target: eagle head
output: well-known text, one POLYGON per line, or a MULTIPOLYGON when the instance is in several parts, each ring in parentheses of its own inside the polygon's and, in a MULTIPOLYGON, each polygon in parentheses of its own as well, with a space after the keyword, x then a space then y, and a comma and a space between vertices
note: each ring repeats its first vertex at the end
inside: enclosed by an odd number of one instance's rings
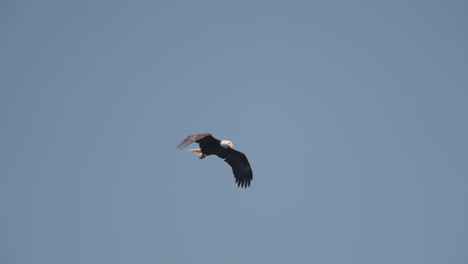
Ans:
POLYGON ((220 143, 220 145, 224 148, 229 148, 227 147, 233 148, 233 143, 231 141, 227 140, 222 140, 220 143))

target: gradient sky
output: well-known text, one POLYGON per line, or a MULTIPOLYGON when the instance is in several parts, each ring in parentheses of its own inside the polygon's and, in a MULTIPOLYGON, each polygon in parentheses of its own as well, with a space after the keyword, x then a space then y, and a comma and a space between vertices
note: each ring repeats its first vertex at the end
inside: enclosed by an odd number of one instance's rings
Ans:
POLYGON ((73 1, 4 1, 0 5, 0 140, 0 260, 1 264, 156 263, 225 263, 416 264, 468 264, 468 6, 466 1, 116 1, 105 0, 73 1), (188 152, 175 149, 186 136, 210 131, 216 138, 229 140, 249 158, 255 175, 250 189, 238 189, 229 166, 215 156, 200 160, 188 152))

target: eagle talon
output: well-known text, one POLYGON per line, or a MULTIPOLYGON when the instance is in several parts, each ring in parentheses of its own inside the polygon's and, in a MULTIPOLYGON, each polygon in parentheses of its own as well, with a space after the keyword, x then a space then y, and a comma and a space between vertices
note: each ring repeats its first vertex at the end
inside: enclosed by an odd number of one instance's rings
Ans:
POLYGON ((203 159, 208 155, 205 154, 201 154, 203 155, 200 155, 199 159, 203 159))

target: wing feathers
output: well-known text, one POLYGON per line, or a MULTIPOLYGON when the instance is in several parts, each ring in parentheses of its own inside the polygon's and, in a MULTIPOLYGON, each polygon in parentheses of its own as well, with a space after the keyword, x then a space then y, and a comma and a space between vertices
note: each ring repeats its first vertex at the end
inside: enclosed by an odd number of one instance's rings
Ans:
POLYGON ((212 136, 211 135, 210 133, 204 133, 200 134, 189 136, 185 139, 181 141, 177 147, 179 149, 183 149, 192 143, 202 139, 208 136, 212 136))
POLYGON ((253 175, 252 170, 248 161, 245 155, 241 152, 237 151, 233 149, 229 149, 231 153, 225 160, 232 168, 233 173, 237 183, 238 187, 245 188, 249 187, 252 179, 253 179, 253 175))

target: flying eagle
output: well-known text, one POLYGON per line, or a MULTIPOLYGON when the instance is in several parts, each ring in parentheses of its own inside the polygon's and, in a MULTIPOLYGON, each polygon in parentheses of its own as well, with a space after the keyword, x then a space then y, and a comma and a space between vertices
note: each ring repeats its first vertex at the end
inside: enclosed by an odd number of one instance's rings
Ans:
POLYGON ((233 142, 226 140, 219 140, 215 138, 209 133, 201 133, 203 134, 192 135, 183 140, 177 147, 179 149, 183 149, 190 144, 194 142, 199 143, 201 149, 189 149, 189 151, 197 155, 202 159, 209 155, 216 155, 221 158, 231 166, 238 187, 246 188, 250 186, 253 175, 250 165, 245 154, 234 149, 233 148, 233 142))

